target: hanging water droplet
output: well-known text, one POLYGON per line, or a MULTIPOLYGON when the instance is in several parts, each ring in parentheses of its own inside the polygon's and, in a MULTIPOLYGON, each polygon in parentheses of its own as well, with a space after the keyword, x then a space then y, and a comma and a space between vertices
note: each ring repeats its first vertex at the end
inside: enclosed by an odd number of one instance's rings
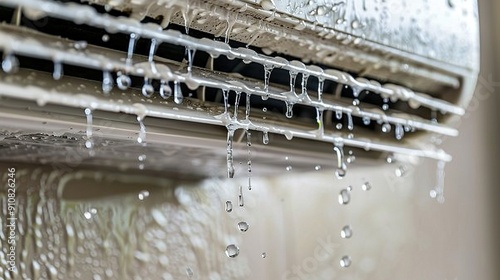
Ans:
POLYGON ((391 130, 391 125, 389 123, 385 123, 382 125, 382 129, 381 129, 383 133, 389 133, 391 130))
POLYGON ((120 72, 118 72, 117 75, 117 84, 118 88, 122 90, 126 90, 130 87, 131 83, 131 78, 127 75, 123 74, 120 72))
POLYGON ((286 167, 286 171, 291 171, 293 169, 291 165, 289 165, 286 167))
POLYGON ((367 126, 368 125, 371 123, 371 119, 368 117, 364 117, 362 118, 363 124, 367 126))
POLYGON ((389 109, 389 103, 388 105, 389 100, 388 98, 384 98, 383 101, 382 109, 385 111, 389 109))
POLYGON ((196 49, 192 49, 189 47, 186 48, 188 59, 188 66, 187 71, 188 69, 188 74, 191 75, 192 69, 194 58, 196 51, 196 49))
MULTIPOLYGON (((264 64, 264 71, 265 75, 264 80, 264 90, 266 93, 268 92, 269 84, 270 77, 273 69, 274 69, 274 65, 272 65, 264 64)), ((267 96, 268 98, 268 95, 267 96)), ((264 100, 264 97, 263 98, 264 100)))
POLYGON ((266 131, 264 132, 263 133, 263 144, 265 145, 269 144, 269 135, 267 131, 266 131))
POLYGON ((5 56, 2 62, 2 69, 4 72, 9 74, 17 71, 19 67, 19 62, 17 58, 13 54, 9 54, 5 56))
POLYGON ((340 266, 346 268, 350 266, 351 264, 351 258, 349 256, 345 256, 341 258, 340 262, 340 266))
POLYGON ((372 187, 370 183, 368 182, 366 182, 361 186, 362 190, 367 191, 369 191, 372 187))
POLYGON ((139 200, 143 200, 147 198, 147 196, 148 198, 150 193, 148 192, 150 191, 144 190, 140 192, 139 192, 138 196, 139 200))
POLYGON ((174 81, 174 102, 177 104, 181 104, 183 101, 183 95, 180 83, 178 82, 180 81, 174 81))
POLYGON ((343 227, 341 231, 341 234, 340 234, 342 238, 347 239, 351 238, 352 234, 352 230, 350 226, 348 225, 347 225, 343 227))
POLYGON ((113 86, 113 79, 111 73, 108 71, 103 71, 103 76, 102 89, 103 93, 107 94, 112 90, 113 86))
POLYGON ((339 111, 335 111, 335 115, 337 120, 343 119, 342 118, 342 111, 338 110, 339 111))
POLYGON ((63 74, 63 70, 62 63, 58 62, 54 62, 53 79, 55 80, 60 80, 63 74))
POLYGON ((347 126, 348 130, 352 131, 354 127, 353 122, 352 115, 349 113, 346 114, 347 118, 347 126))
POLYGON ((350 194, 348 190, 346 189, 342 189, 339 194, 338 199, 338 200, 341 205, 345 205, 349 203, 350 201, 350 194))
POLYGON ((297 72, 293 71, 289 71, 290 81, 290 92, 295 94, 295 82, 297 74, 297 72))
POLYGON ((236 245, 232 244, 231 244, 227 246, 225 252, 228 257, 233 258, 237 257, 239 254, 239 249, 236 245))
POLYGON ((293 103, 285 102, 286 104, 286 117, 288 118, 292 118, 293 116, 293 108, 294 104, 293 103))
POLYGON ((166 99, 170 98, 172 94, 172 90, 168 83, 162 80, 160 86, 159 92, 160 96, 164 99, 166 99))
POLYGON ((226 201, 225 204, 225 211, 229 213, 232 212, 233 208, 233 206, 231 201, 226 201))
POLYGON ((398 140, 402 140, 402 139, 404 135, 404 129, 402 125, 400 124, 396 124, 395 129, 395 138, 398 140))
POLYGON ((261 256, 262 258, 266 258, 267 256, 266 252, 262 252, 261 256))
POLYGON ((402 177, 406 175, 407 170, 405 166, 399 166, 395 171, 395 175, 398 177, 402 177))
POLYGON ((132 65, 132 59, 135 46, 135 43, 137 36, 135 33, 131 33, 130 36, 128 49, 126 63, 128 66, 132 65))
POLYGON ((386 159, 386 162, 390 164, 391 163, 394 161, 393 156, 390 154, 389 154, 386 159))
POLYGON ((238 229, 242 232, 246 232, 249 228, 249 226, 247 222, 242 221, 238 223, 238 229))
POLYGON ((344 161, 343 143, 336 143, 338 142, 334 143, 334 147, 333 149, 336 155, 337 159, 337 168, 335 173, 337 178, 340 179, 344 178, 346 174, 346 171, 347 167, 344 161))
POLYGON ((143 86, 141 91, 142 91, 143 96, 147 97, 147 98, 151 97, 154 93, 154 89, 149 79, 147 78, 145 78, 143 86))

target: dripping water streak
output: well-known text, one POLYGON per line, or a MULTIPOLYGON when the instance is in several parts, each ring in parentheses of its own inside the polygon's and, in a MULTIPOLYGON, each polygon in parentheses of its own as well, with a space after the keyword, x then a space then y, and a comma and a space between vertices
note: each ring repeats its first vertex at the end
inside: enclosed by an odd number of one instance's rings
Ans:
POLYGON ((87 121, 86 136, 87 140, 86 138, 85 146, 89 149, 90 149, 94 146, 92 134, 93 118, 92 111, 90 108, 86 108, 84 111, 86 116, 87 121))
POLYGON ((234 173, 233 152, 233 147, 234 129, 228 127, 227 138, 227 168, 228 178, 232 178, 234 177, 234 173))
POLYGON ((316 116, 318 127, 319 134, 322 136, 324 135, 323 115, 323 110, 319 108, 316 108, 316 110, 317 116, 316 116))
POLYGON ((196 50, 189 47, 186 48, 188 59, 188 66, 187 71, 188 69, 188 74, 191 75, 192 71, 193 64, 194 58, 196 51, 196 50))
POLYGON ((177 104, 181 104, 183 101, 183 96, 181 86, 179 81, 174 81, 174 102, 177 104))
POLYGON ((252 189, 251 182, 252 164, 252 160, 251 145, 252 147, 251 140, 251 132, 248 130, 246 130, 247 141, 248 159, 247 163, 248 167, 248 189, 250 190, 252 189))
POLYGON ((250 114, 251 106, 251 95, 250 93, 246 93, 246 103, 245 118, 248 122, 250 114))
POLYGON ((297 74, 297 72, 291 71, 289 72, 290 80, 290 93, 296 94, 295 93, 295 82, 297 74))
MULTIPOLYGON (((274 65, 272 65, 264 64, 264 90, 267 94, 269 89, 270 77, 272 72, 274 68, 274 65)), ((269 96, 267 95, 262 96, 262 97, 265 101, 269 96)))
POLYGON ((138 116, 137 119, 137 120, 139 123, 140 128, 139 135, 137 139, 137 142, 140 144, 145 142, 146 138, 146 128, 145 126, 142 118, 138 116))
POLYGON ((347 113, 347 124, 348 130, 352 131, 354 127, 353 123, 353 119, 351 114, 349 113, 347 113))
POLYGON ((60 80, 62 78, 63 72, 63 67, 61 62, 54 62, 54 66, 53 77, 54 80, 60 80))
POLYGON ((233 115, 234 120, 237 120, 238 113, 238 109, 241 95, 241 92, 237 91, 236 93, 235 104, 234 113, 234 117, 233 115))
POLYGON ((113 80, 112 76, 109 71, 105 71, 103 72, 103 76, 102 89, 103 93, 107 94, 112 90, 113 86, 113 80))
POLYGON ((263 134, 263 140, 262 140, 264 145, 270 144, 269 143, 269 135, 267 131, 264 131, 263 134))
POLYGON ((134 53, 135 44, 137 36, 135 33, 131 33, 130 36, 129 44, 128 49, 127 57, 126 62, 127 66, 131 66, 132 65, 133 51, 134 53))
POLYGON ((240 207, 243 207, 244 205, 243 190, 243 188, 240 184, 239 189, 238 202, 240 207))
POLYGON ((318 102, 322 102, 322 96, 324 88, 324 80, 323 78, 319 78, 318 87, 318 92, 317 90, 318 98, 318 102))
POLYGON ((286 117, 288 118, 292 118, 293 116, 293 108, 294 104, 293 103, 289 103, 288 101, 285 102, 286 106, 286 117))
POLYGON ((228 110, 229 106, 228 99, 228 90, 226 89, 222 89, 224 104, 224 114, 227 115, 229 111, 228 110))

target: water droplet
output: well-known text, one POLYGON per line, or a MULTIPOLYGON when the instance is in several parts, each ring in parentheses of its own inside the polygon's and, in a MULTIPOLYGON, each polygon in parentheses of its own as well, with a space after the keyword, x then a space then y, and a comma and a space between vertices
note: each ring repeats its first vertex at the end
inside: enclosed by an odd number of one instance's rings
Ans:
POLYGON ((265 145, 269 144, 269 135, 267 131, 266 131, 264 132, 263 133, 263 144, 265 145))
POLYGON ((389 103, 388 105, 389 100, 388 98, 384 98, 383 101, 382 109, 385 111, 389 109, 389 103))
POLYGON ((402 139, 404 135, 404 129, 402 125, 400 124, 396 124, 395 129, 395 138, 398 140, 402 140, 402 139))
POLYGON ((348 186, 347 189, 347 191, 351 192, 353 189, 353 187, 352 186, 348 186))
POLYGON ((146 138, 146 126, 144 124, 142 117, 138 116, 137 115, 137 120, 139 123, 140 129, 139 134, 137 138, 137 142, 140 144, 144 142, 145 142, 146 138))
POLYGON ((390 162, 391 164, 394 160, 392 155, 388 155, 386 159, 386 162, 390 164, 390 162))
POLYGON ((343 143, 334 143, 334 147, 333 149, 336 155, 337 159, 337 168, 335 173, 337 178, 340 179, 344 178, 346 174, 346 171, 347 167, 344 161, 343 143))
POLYGON ((145 78, 143 86, 141 91, 143 95, 144 96, 149 98, 150 97, 154 94, 154 89, 149 79, 147 78, 145 78))
POLYGON ((384 123, 382 126, 382 132, 387 133, 389 133, 391 130, 391 125, 388 123, 384 123))
POLYGON ((238 229, 242 232, 246 232, 248 230, 249 226, 247 222, 242 221, 238 223, 238 229))
POLYGON ((172 89, 171 88, 167 82, 162 80, 160 86, 159 92, 160 96, 164 99, 167 99, 171 97, 172 93, 172 89))
POLYGON ((237 91, 236 92, 236 96, 235 101, 233 118, 236 120, 237 120, 238 113, 238 109, 241 96, 241 92, 237 91))
POLYGON ((196 51, 196 49, 192 49, 189 47, 186 48, 186 49, 188 57, 188 67, 187 69, 189 74, 191 74, 192 70, 192 66, 193 64, 194 58, 196 51))
POLYGON ((296 94, 295 93, 295 82, 297 74, 297 72, 293 71, 289 71, 290 81, 290 93, 296 94))
POLYGON ((89 212, 84 212, 84 214, 83 214, 86 219, 88 220, 92 218, 92 214, 89 212))
POLYGON ((267 112, 267 108, 265 106, 262 110, 263 112, 267 112))
POLYGON ((120 72, 118 72, 117 75, 118 75, 117 80, 117 85, 119 89, 124 90, 128 89, 130 87, 131 83, 131 78, 127 75, 123 74, 120 72))
POLYGON ((371 119, 368 117, 363 117, 363 120, 362 118, 363 122, 364 125, 369 125, 371 123, 371 119))
POLYGON ((102 87, 102 91, 107 94, 108 93, 112 90, 113 86, 113 79, 111 73, 107 71, 103 71, 103 78, 102 87))
POLYGON ((63 70, 62 63, 58 62, 54 62, 53 79, 56 80, 60 80, 63 74, 63 70))
POLYGON ((17 71, 19 67, 19 62, 17 58, 13 55, 11 54, 9 54, 5 56, 2 62, 2 70, 6 73, 13 73, 17 71))
POLYGON ((316 165, 315 168, 316 172, 317 171, 321 170, 321 166, 320 165, 316 165))
POLYGON ((270 65, 264 64, 264 70, 265 74, 264 81, 264 90, 266 93, 268 92, 269 84, 270 77, 273 69, 274 69, 274 65, 270 65))
POLYGON ((350 226, 348 225, 347 225, 343 227, 341 231, 341 234, 340 234, 342 238, 347 239, 351 238, 352 234, 352 230, 350 226))
POLYGON ((340 266, 346 268, 350 266, 351 264, 351 258, 349 256, 345 256, 341 258, 340 262, 340 266))
POLYGON ((139 200, 143 200, 147 198, 147 196, 148 198, 150 193, 148 192, 150 191, 144 190, 140 192, 139 192, 138 196, 139 200))
POLYGON ((292 169, 292 165, 291 167, 290 165, 286 167, 286 171, 291 171, 292 169))
POLYGON ((362 186, 361 188, 363 189, 361 190, 368 191, 372 188, 370 187, 372 187, 370 183, 369 182, 365 182, 362 186))
POLYGON ((84 112, 86 116, 87 123, 86 132, 86 140, 85 144, 86 148, 90 149, 92 148, 94 143, 93 140, 92 134, 93 127, 92 122, 93 124, 93 118, 92 111, 90 108, 86 108, 84 111, 84 112))
POLYGON ((180 83, 178 82, 180 81, 174 81, 174 102, 177 104, 181 104, 183 101, 183 95, 180 83))
POLYGON ((109 40, 109 35, 108 34, 104 34, 101 38, 102 41, 104 42, 108 42, 109 40))
POLYGON ((225 204, 225 211, 229 213, 232 212, 233 208, 233 206, 231 201, 226 201, 225 204))
POLYGON ((266 258, 267 256, 266 252, 262 252, 261 256, 262 258, 266 258))
POLYGON ((407 171, 407 170, 405 166, 399 166, 395 171, 395 175, 398 177, 404 177, 406 175, 407 171))
POLYGON ((86 41, 76 41, 74 44, 74 48, 78 50, 82 50, 86 49, 88 44, 87 43, 86 41))
POLYGON ((284 102, 286 103, 286 117, 288 118, 292 118, 293 116, 293 108, 294 104, 288 102, 284 102))
POLYGON ((344 189, 340 191, 338 198, 338 200, 341 205, 345 205, 349 203, 350 201, 350 194, 348 190, 346 189, 344 189))
POLYGON ((228 257, 233 258, 237 257, 239 254, 239 249, 236 245, 232 244, 231 244, 227 246, 225 252, 228 257))
POLYGON ((336 119, 338 120, 342 119, 342 111, 339 110, 335 112, 336 119))
POLYGON ((336 125, 336 129, 339 130, 341 130, 343 126, 342 123, 337 123, 336 125))

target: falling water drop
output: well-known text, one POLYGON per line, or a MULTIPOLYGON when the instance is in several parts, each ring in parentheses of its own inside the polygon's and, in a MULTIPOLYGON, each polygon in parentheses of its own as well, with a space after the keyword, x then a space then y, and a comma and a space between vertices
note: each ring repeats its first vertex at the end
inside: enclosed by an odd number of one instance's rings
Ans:
POLYGON ((90 149, 92 148, 94 144, 92 134, 93 118, 92 111, 90 108, 86 108, 84 111, 87 120, 86 135, 86 140, 85 144, 86 148, 90 149))
POLYGON ((269 135, 267 131, 265 131, 263 132, 263 136, 262 140, 264 145, 270 144, 269 143, 269 135))
POLYGON ((225 211, 228 213, 232 212, 233 208, 232 202, 230 201, 226 201, 225 204, 225 211))
POLYGON ((354 127, 353 123, 353 119, 351 114, 349 113, 346 114, 347 118, 347 126, 348 130, 352 131, 354 127))
POLYGON ((389 103, 388 105, 389 100, 388 98, 384 98, 383 101, 382 109, 385 111, 387 111, 389 108, 389 103))
POLYGON ((286 167, 286 171, 290 171, 294 168, 290 165, 289 165, 286 167))
POLYGON ((350 266, 351 264, 351 258, 349 256, 345 256, 341 258, 340 262, 340 266, 346 268, 350 266))
POLYGON ((404 166, 402 165, 398 167, 395 171, 395 175, 398 177, 403 177, 405 176, 407 172, 407 168, 404 166))
POLYGON ((368 117, 363 117, 362 120, 364 125, 366 126, 370 124, 371 123, 371 119, 368 117))
POLYGON ((19 62, 17 58, 12 54, 9 54, 5 56, 2 62, 2 70, 6 73, 13 73, 17 71, 19 66, 19 62))
POLYGON ((162 80, 160 86, 159 92, 160 96, 164 99, 167 99, 171 97, 172 93, 172 89, 171 88, 167 82, 162 80))
POLYGON ((321 166, 320 165, 316 165, 315 168, 316 172, 317 171, 321 170, 321 166))
POLYGON ((54 80, 60 80, 63 74, 63 67, 61 62, 54 62, 53 77, 54 80))
POLYGON ((113 79, 111 73, 108 71, 103 71, 103 76, 102 89, 103 93, 107 94, 112 90, 113 86, 113 79))
POLYGON ((353 163, 356 159, 357 158, 353 155, 353 151, 351 150, 349 150, 348 155, 347 159, 346 157, 346 162, 350 164, 351 163, 353 163))
POLYGON ((382 125, 382 129, 381 129, 383 133, 389 133, 391 130, 391 125, 389 123, 385 123, 382 125))
POLYGON ((148 196, 149 198, 149 191, 145 190, 144 190, 140 192, 139 191, 138 198, 140 200, 145 200, 148 196))
POLYGON ((233 116, 234 120, 237 120, 238 113, 238 109, 241 96, 241 92, 240 91, 236 91, 235 105, 234 112, 233 116))
POLYGON ((404 135, 404 129, 402 125, 400 124, 396 124, 395 129, 395 138, 398 140, 402 140, 402 139, 404 135))
POLYGON ((127 75, 124 74, 120 72, 118 72, 117 75, 117 85, 119 89, 124 90, 128 89, 130 87, 131 83, 131 78, 127 75))
POLYGON ((368 181, 366 182, 361 186, 362 190, 367 191, 369 191, 372 187, 371 185, 368 181))
POLYGON ((180 82, 176 80, 175 82, 174 80, 174 102, 177 104, 181 104, 183 101, 183 95, 181 87, 180 82))
POLYGON ((249 228, 249 226, 247 222, 242 221, 238 223, 238 229, 242 232, 246 232, 249 228))
POLYGON ((352 228, 348 225, 347 225, 343 227, 340 234, 342 238, 347 239, 351 238, 352 236, 352 228))
POLYGON ((236 245, 232 244, 231 244, 227 246, 225 252, 228 257, 233 258, 237 257, 239 254, 239 249, 236 245))
POLYGON ((108 34, 104 34, 101 38, 102 41, 104 42, 108 42, 109 40, 109 35, 108 34))
POLYGON ((266 252, 262 252, 261 256, 262 258, 266 258, 267 257, 267 253, 266 252))
POLYGON ((235 170, 234 171, 233 156, 233 141, 235 129, 228 127, 227 130, 228 130, 227 137, 227 168, 228 178, 233 178, 235 170))
POLYGON ((142 89, 142 92, 143 96, 150 98, 154 93, 154 89, 149 79, 145 77, 144 82, 142 89))
POLYGON ((285 102, 286 106, 286 117, 288 118, 292 118, 293 116, 293 108, 294 104, 293 103, 285 102))
POLYGON ((439 123, 438 122, 437 117, 437 111, 433 109, 431 112, 431 122, 435 124, 439 123))
POLYGON ((139 134, 137 138, 137 142, 140 144, 145 142, 146 138, 146 128, 144 124, 143 119, 141 116, 137 116, 137 120, 139 123, 140 129, 139 134))
POLYGON ((344 205, 348 204, 350 201, 350 194, 348 190, 346 189, 342 189, 339 194, 338 198, 339 204, 344 205))
POLYGON ((240 184, 239 188, 238 201, 238 205, 241 207, 245 206, 244 205, 243 189, 243 188, 240 184))

